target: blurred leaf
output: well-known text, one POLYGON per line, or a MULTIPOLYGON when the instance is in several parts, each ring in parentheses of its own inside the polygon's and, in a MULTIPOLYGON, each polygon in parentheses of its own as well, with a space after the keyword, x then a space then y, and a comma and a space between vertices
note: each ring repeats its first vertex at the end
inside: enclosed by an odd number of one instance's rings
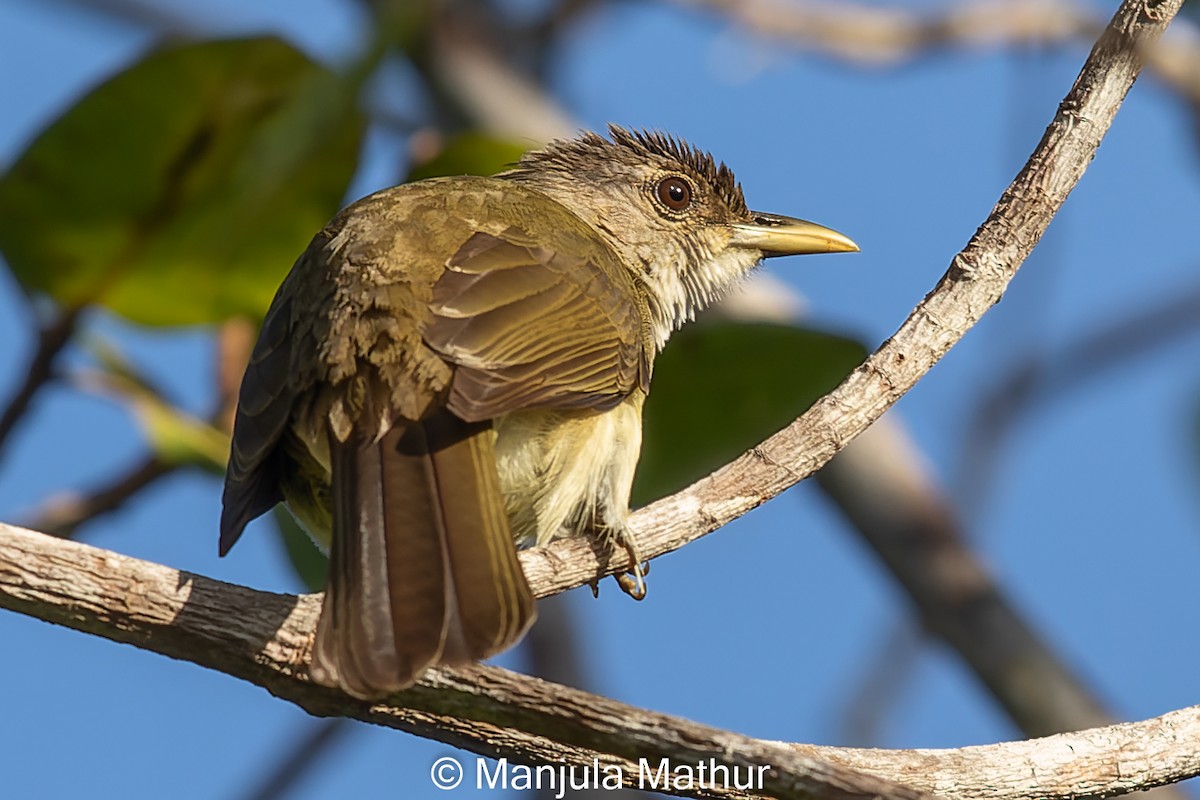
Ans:
POLYGON ((632 506, 639 507, 687 486, 784 427, 835 386, 864 359, 867 350, 859 343, 842 337, 787 325, 721 321, 694 325, 677 332, 655 363, 651 390, 644 409, 643 447, 633 490, 632 506))
POLYGON ((227 434, 175 406, 110 343, 96 340, 88 343, 88 348, 96 358, 100 366, 98 371, 84 375, 81 380, 92 389, 109 394, 128 407, 139 423, 154 454, 166 464, 195 466, 214 474, 223 474, 228 460, 230 443, 227 434))
POLYGON ((223 432, 175 407, 162 402, 148 402, 144 400, 135 404, 134 408, 155 454, 166 463, 195 466, 217 475, 224 475, 230 447, 229 438, 223 432))
POLYGON ((492 175, 510 166, 522 156, 527 148, 513 141, 500 139, 476 132, 469 132, 457 136, 450 140, 435 157, 411 170, 406 180, 411 181, 449 175, 492 175))
POLYGON ((338 208, 355 167, 364 126, 356 108, 358 78, 345 80, 276 38, 259 38, 190 44, 158 50, 93 90, 37 137, 0 181, 0 245, 18 281, 29 291, 45 292, 66 308, 97 302, 138 323, 161 325, 205 323, 240 315, 261 316, 281 279, 312 236, 338 208))
POLYGON ((272 515, 276 523, 280 538, 298 577, 310 591, 317 592, 322 590, 326 582, 327 558, 282 504, 274 508, 272 515))
POLYGON ((407 52, 425 44, 432 19, 434 15, 435 0, 366 0, 365 4, 373 16, 373 21, 379 40, 386 44, 395 44, 407 52))

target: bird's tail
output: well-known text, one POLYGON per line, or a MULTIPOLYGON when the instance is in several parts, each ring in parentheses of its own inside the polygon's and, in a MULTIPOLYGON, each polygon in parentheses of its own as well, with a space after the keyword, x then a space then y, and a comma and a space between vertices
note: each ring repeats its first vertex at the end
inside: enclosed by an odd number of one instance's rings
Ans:
POLYGON ((329 576, 317 632, 312 664, 313 680, 367 700, 410 686, 428 666, 471 663, 501 651, 518 641, 535 618, 534 598, 521 569, 503 503, 495 461, 490 423, 466 423, 445 411, 423 421, 393 428, 379 440, 330 441, 333 505, 329 576))

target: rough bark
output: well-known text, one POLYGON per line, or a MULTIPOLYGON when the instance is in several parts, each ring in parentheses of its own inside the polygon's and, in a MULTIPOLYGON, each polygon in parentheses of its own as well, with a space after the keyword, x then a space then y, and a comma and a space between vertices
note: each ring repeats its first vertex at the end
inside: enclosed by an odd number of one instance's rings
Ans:
MULTIPOLYGON (((593 758, 629 767, 637 757, 695 764, 713 757, 727 766, 771 764, 761 794, 774 797, 919 797, 931 790, 948 797, 1095 797, 1159 785, 1195 775, 1200 771, 1200 709, 1187 709, 1152 720, 1008 745, 939 752, 853 751, 763 742, 489 667, 431 672, 420 684, 385 703, 366 704, 311 684, 306 671, 317 599, 267 594, 0 524, 0 606, 219 670, 259 685, 317 715, 350 716, 515 760, 589 765, 593 758)), ((654 557, 714 530, 811 474, 908 390, 999 298, 1085 169, 1140 68, 1139 54, 1160 35, 1182 2, 1126 1, 1105 30, 1034 154, 946 274, 895 334, 839 387, 784 430, 704 480, 637 513, 633 523, 643 555, 654 557)), ((623 559, 597 553, 582 539, 569 539, 523 554, 523 563, 537 594, 545 595, 586 583, 624 567, 623 559)), ((708 796, 745 796, 712 788, 680 792, 708 796)))

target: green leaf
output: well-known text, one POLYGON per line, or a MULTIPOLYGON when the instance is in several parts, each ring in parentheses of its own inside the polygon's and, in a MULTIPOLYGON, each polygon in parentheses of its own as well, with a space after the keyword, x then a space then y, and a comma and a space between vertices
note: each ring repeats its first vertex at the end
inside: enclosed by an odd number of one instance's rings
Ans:
POLYGON ((643 447, 633 490, 632 506, 639 507, 676 491, 705 476, 784 427, 835 386, 864 359, 867 350, 859 343, 842 337, 803 328, 769 323, 720 322, 695 324, 676 333, 655 364, 651 390, 644 409, 643 447))
POLYGON ((435 157, 413 168, 406 180, 413 181, 426 178, 453 175, 492 175, 510 166, 518 160, 527 148, 513 141, 497 138, 476 132, 468 132, 457 136, 450 140, 435 157))
POLYGON ((394 44, 411 55, 425 46, 436 12, 437 0, 370 0, 366 4, 371 12, 377 40, 385 44, 394 44))
POLYGON ((111 395, 128 408, 140 424, 147 441, 157 457, 168 464, 194 466, 219 475, 224 473, 229 454, 230 440, 227 434, 208 423, 171 404, 146 376, 127 360, 112 343, 93 338, 87 347, 99 364, 100 370, 84 376, 80 381, 94 389, 111 395))
POLYGON ((229 437, 219 430, 177 408, 161 402, 139 402, 133 407, 155 453, 166 463, 198 467, 216 475, 224 475, 230 447, 229 437))
POLYGON ((189 44, 157 50, 93 90, 38 136, 0 180, 0 245, 16 278, 30 292, 44 292, 69 309, 96 302, 133 321, 156 326, 214 322, 238 315, 261 316, 283 276, 314 234, 339 207, 357 161, 364 125, 355 107, 359 77, 345 79, 315 63, 278 38, 257 38, 189 44))
POLYGON ((296 574, 309 591, 316 592, 322 590, 326 582, 327 558, 282 504, 274 508, 272 516, 277 526, 278 534, 296 574))

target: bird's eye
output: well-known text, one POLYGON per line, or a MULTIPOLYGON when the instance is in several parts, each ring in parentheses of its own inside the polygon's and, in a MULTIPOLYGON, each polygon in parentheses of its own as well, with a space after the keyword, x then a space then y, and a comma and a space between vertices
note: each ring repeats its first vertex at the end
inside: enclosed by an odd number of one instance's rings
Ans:
POLYGON ((683 211, 691 204, 693 195, 691 186, 686 180, 677 176, 671 176, 663 179, 658 183, 656 191, 659 201, 671 211, 683 211))

